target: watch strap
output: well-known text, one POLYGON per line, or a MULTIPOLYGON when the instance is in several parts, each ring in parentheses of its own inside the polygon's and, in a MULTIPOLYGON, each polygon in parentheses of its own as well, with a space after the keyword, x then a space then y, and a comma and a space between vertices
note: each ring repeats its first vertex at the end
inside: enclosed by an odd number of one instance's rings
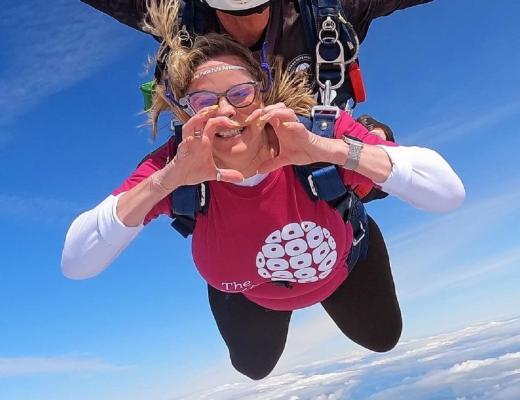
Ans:
POLYGON ((363 147, 363 142, 358 141, 344 136, 343 141, 349 145, 349 149, 347 159, 343 166, 344 169, 350 170, 354 170, 358 167, 360 159, 361 152, 363 147))

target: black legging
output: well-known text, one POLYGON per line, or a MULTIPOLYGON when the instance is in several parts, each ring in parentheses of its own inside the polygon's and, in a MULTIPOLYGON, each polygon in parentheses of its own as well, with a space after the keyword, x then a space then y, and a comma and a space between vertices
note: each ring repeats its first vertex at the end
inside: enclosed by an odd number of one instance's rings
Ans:
MULTIPOLYGON (((348 277, 336 291, 321 303, 324 308, 344 334, 356 343, 373 351, 384 352, 393 348, 397 343, 401 334, 402 322, 400 310, 396 295, 385 243, 377 224, 369 216, 369 235, 368 254, 365 260, 358 263, 348 277)), ((262 379, 272 371, 279 359, 285 346, 289 324, 292 312, 268 310, 250 301, 241 294, 228 294, 208 286, 209 303, 219 330, 229 350, 231 362, 238 371, 252 379, 262 379)))

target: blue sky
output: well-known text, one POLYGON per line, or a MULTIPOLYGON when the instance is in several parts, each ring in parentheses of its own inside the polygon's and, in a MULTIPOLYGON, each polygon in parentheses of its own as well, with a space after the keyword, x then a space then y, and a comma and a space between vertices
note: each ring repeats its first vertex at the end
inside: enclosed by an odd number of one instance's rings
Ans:
MULTIPOLYGON (((77 1, 53 0, 45 3, 30 0, 5 4, 0 12, 0 221, 2 225, 0 261, 0 398, 9 400, 120 399, 168 399, 209 386, 238 382, 234 388, 251 390, 247 398, 255 398, 259 386, 248 385, 233 371, 207 305, 205 286, 190 261, 189 243, 176 234, 165 219, 151 224, 106 272, 91 280, 76 282, 62 277, 59 266, 66 228, 78 213, 95 205, 117 186, 143 156, 168 138, 164 128, 156 143, 151 143, 141 110, 142 102, 137 86, 145 80, 144 64, 157 45, 152 39, 113 21, 77 1)), ((514 0, 492 2, 435 0, 432 4, 400 12, 374 22, 362 47, 361 58, 369 99, 356 113, 370 113, 392 126, 401 144, 430 146, 444 155, 466 183, 467 201, 458 211, 444 215, 422 213, 392 198, 369 205, 369 211, 379 223, 387 240, 404 320, 403 345, 376 360, 392 364, 398 373, 374 375, 372 358, 340 335, 318 306, 295 314, 286 351, 270 382, 287 387, 295 375, 310 376, 323 373, 308 366, 332 359, 358 357, 356 367, 367 366, 349 382, 360 381, 363 393, 347 387, 340 397, 401 398, 401 381, 413 375, 421 388, 420 377, 437 376, 438 398, 450 398, 449 393, 470 397, 477 386, 459 385, 443 378, 442 372, 461 364, 465 374, 491 389, 496 383, 504 387, 518 379, 520 328, 514 317, 518 315, 520 272, 520 177, 518 163, 520 112, 520 36, 515 16, 520 15, 520 3, 514 0), (446 336, 456 337, 470 327, 481 327, 488 340, 477 337, 473 352, 457 352, 459 359, 445 356, 444 350, 462 348, 447 345, 437 352, 442 363, 429 362, 419 371, 413 354, 446 336), (498 351, 490 338, 504 334, 492 329, 494 321, 506 321, 508 339, 498 351), (497 366, 504 379, 498 383, 476 374, 492 376, 497 366)), ((309 377, 300 398, 319 398, 309 377)), ((348 372, 336 362, 327 361, 327 371, 348 372)), ((222 390, 222 398, 238 398, 228 388, 222 390)), ((494 393, 495 398, 514 398, 512 392, 494 393)), ((427 392, 410 392, 420 398, 428 398, 427 392)))

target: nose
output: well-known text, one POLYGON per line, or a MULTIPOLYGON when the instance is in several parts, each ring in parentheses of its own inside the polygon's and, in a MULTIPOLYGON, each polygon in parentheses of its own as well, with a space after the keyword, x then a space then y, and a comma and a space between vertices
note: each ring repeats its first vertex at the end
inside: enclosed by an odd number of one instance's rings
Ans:
POLYGON ((225 96, 221 96, 219 99, 218 106, 217 115, 221 116, 225 116, 231 119, 236 115, 236 110, 227 100, 225 96))

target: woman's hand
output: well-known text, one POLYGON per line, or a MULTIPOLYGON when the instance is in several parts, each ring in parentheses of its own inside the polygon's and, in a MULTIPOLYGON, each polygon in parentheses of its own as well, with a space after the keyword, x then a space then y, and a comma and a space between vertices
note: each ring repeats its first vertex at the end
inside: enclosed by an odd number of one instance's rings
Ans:
POLYGON ((308 131, 304 125, 300 123, 297 116, 293 110, 286 107, 283 102, 254 111, 249 117, 247 123, 256 119, 258 125, 266 124, 270 124, 277 138, 279 150, 277 155, 261 164, 259 168, 259 173, 265 173, 287 165, 304 165, 316 162, 323 161, 323 153, 327 145, 323 138, 308 131))
POLYGON ((239 183, 243 181, 244 177, 241 173, 235 170, 217 168, 214 160, 212 151, 214 136, 218 130, 236 128, 236 122, 226 117, 213 117, 218 106, 213 106, 201 110, 191 118, 182 128, 183 140, 179 145, 175 157, 163 169, 155 173, 154 179, 157 185, 167 190, 184 185, 192 185, 211 180, 239 183))

